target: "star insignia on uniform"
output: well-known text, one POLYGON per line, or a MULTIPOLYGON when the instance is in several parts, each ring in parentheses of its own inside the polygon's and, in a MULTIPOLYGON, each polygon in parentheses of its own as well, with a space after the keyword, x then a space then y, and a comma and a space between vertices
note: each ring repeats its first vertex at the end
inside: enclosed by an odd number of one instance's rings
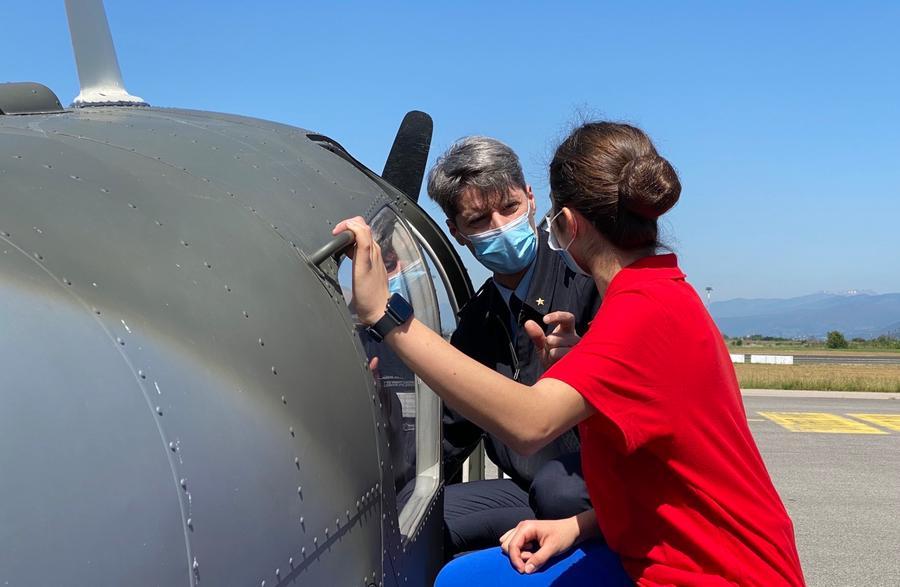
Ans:
POLYGON ((536 299, 536 304, 539 306, 543 306, 545 302, 545 300, 544 299, 539 297, 539 298, 536 299))

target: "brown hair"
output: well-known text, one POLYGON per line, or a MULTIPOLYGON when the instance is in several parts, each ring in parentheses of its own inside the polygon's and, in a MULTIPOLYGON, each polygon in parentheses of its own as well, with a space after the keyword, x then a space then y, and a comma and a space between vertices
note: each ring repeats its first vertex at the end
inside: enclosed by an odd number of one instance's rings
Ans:
POLYGON ((626 251, 659 245, 657 218, 673 207, 679 198, 681 187, 676 171, 669 162, 658 154, 648 136, 638 128, 625 124, 601 121, 586 123, 574 130, 559 146, 550 165, 550 185, 554 211, 566 207, 578 211, 606 238, 614 245, 626 251))

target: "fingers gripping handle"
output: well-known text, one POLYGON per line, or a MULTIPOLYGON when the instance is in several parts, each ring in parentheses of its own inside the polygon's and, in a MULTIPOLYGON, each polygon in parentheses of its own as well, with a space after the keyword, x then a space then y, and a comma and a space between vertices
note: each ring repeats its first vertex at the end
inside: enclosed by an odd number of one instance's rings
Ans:
POLYGON ((351 231, 347 230, 340 233, 320 248, 312 253, 309 257, 309 262, 318 267, 326 260, 354 244, 355 240, 354 234, 351 231))

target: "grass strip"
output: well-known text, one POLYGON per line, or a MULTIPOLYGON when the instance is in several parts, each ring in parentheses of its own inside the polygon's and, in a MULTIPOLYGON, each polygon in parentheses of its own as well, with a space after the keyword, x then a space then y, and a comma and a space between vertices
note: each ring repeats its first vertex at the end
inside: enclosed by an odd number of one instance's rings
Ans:
POLYGON ((832 391, 900 392, 900 365, 848 365, 834 364, 788 365, 734 364, 741 388, 748 389, 818 390, 832 391))

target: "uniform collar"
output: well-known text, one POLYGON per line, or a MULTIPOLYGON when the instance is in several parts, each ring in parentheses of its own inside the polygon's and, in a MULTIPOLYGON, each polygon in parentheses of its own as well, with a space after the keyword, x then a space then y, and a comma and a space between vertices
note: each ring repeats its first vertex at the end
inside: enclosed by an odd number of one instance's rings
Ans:
POLYGON ((538 241, 537 254, 534 263, 534 273, 526 295, 522 300, 525 305, 542 316, 548 312, 553 299, 558 279, 558 271, 568 271, 560 261, 558 253, 550 249, 547 243, 547 233, 538 226, 538 241))
MULTIPOLYGON (((536 257, 529 269, 514 291, 517 297, 534 312, 542 316, 548 312, 554 295, 557 281, 558 271, 568 271, 559 260, 558 253, 550 249, 547 243, 547 235, 546 231, 538 229, 538 243, 536 257)), ((513 291, 495 282, 493 278, 489 278, 487 283, 492 284, 497 293, 508 307, 510 295, 513 291)), ((574 277, 573 273, 570 278, 574 277)))
POLYGON ((677 255, 669 254, 647 256, 636 261, 620 270, 614 277, 607 288, 606 297, 611 296, 618 291, 642 282, 659 279, 683 280, 686 276, 678 266, 677 255))
POLYGON ((518 285, 514 290, 506 287, 494 280, 494 284, 508 307, 511 295, 515 294, 519 300, 526 300, 535 272, 536 261, 533 261, 526 272, 521 279, 518 285))

